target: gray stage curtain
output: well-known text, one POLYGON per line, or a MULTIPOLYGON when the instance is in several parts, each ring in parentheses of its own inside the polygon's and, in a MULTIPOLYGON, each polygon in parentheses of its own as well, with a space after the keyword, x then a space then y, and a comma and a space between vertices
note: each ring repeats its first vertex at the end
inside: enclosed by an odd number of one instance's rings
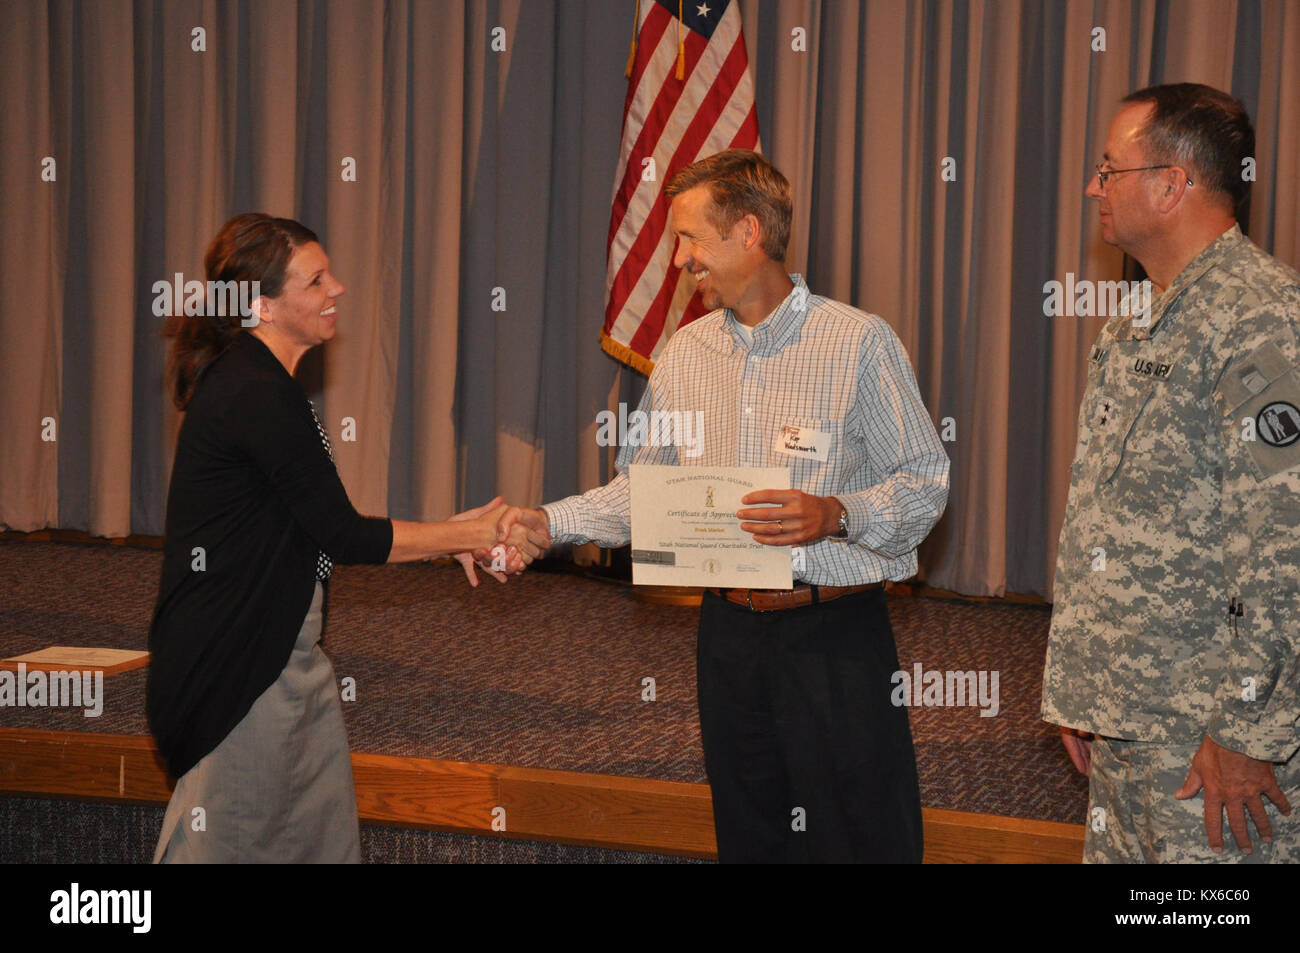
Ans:
MULTIPOLYGON (((11 0, 0 5, 4 82, 0 102, 0 361, 0 524, 20 531, 56 526, 107 536, 160 532, 178 417, 166 396, 152 285, 177 273, 199 279, 205 245, 228 215, 256 208, 301 219, 319 232, 347 293, 340 301, 339 337, 304 360, 299 376, 322 404, 345 484, 361 511, 432 520, 497 494, 536 504, 604 481, 612 453, 595 445, 595 413, 637 397, 645 382, 600 352, 605 242, 618 146, 633 3, 532 0, 457 2, 314 0, 42 3, 11 0), (504 28, 505 51, 491 48, 495 28, 504 28)), ((935 421, 952 418, 952 490, 947 514, 922 551, 927 581, 968 594, 1049 593, 1087 351, 1102 321, 1042 316, 1043 283, 1074 274, 1103 281, 1125 276, 1122 255, 1102 244, 1084 188, 1120 95, 1148 83, 1195 80, 1233 91, 1253 113, 1260 143, 1249 234, 1284 261, 1300 264, 1300 4, 1278 0, 1072 0, 1064 3, 739 0, 754 71, 763 148, 795 184, 797 212, 789 262, 819 291, 885 316, 907 346, 935 421), (1094 51, 1094 28, 1104 28, 1106 50, 1094 51)))

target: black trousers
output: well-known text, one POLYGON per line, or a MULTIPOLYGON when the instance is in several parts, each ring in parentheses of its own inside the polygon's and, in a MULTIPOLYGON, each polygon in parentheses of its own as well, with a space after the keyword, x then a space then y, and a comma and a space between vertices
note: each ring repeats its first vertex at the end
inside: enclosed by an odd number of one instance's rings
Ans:
POLYGON ((922 830, 918 781, 907 709, 890 703, 899 661, 882 589, 807 607, 758 613, 705 592, 701 609, 697 658, 699 705, 706 767, 711 787, 719 856, 721 862, 921 862, 922 830))

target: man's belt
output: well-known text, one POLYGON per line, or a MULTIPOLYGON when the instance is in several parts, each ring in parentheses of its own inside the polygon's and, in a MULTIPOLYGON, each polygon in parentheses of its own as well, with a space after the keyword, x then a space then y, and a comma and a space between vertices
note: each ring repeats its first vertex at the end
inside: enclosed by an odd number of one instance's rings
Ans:
POLYGON ((884 588, 884 581, 871 584, 841 587, 809 585, 801 584, 790 590, 756 589, 726 589, 710 587, 706 590, 736 604, 744 606, 755 612, 762 612, 796 608, 820 603, 857 593, 884 588))

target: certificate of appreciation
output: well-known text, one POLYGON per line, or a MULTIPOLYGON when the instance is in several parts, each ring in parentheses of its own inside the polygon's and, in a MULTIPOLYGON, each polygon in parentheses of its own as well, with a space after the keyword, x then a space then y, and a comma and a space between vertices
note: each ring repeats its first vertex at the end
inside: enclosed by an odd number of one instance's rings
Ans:
POLYGON ((745 588, 792 589, 791 547, 762 545, 742 529, 736 511, 745 507, 739 500, 750 492, 765 489, 789 489, 789 470, 780 468, 661 466, 633 464, 629 467, 633 574, 633 584, 745 588))

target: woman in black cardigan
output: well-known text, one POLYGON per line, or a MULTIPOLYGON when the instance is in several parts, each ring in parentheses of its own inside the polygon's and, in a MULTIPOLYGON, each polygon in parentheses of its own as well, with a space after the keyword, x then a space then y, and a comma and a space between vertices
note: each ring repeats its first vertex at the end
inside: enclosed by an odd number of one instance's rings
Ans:
POLYGON ((228 221, 206 252, 208 281, 259 282, 249 317, 206 315, 175 319, 169 331, 175 402, 187 412, 180 430, 168 499, 162 580, 151 631, 147 708, 150 725, 170 772, 177 780, 154 860, 232 862, 359 861, 359 833, 350 759, 333 669, 319 646, 324 589, 334 563, 401 562, 455 554, 475 585, 474 562, 504 544, 510 572, 521 571, 547 541, 517 525, 500 539, 500 500, 440 523, 405 522, 360 516, 352 506, 334 468, 332 448, 307 396, 292 375, 303 353, 335 336, 335 300, 344 293, 315 234, 295 221, 250 212, 228 221))

